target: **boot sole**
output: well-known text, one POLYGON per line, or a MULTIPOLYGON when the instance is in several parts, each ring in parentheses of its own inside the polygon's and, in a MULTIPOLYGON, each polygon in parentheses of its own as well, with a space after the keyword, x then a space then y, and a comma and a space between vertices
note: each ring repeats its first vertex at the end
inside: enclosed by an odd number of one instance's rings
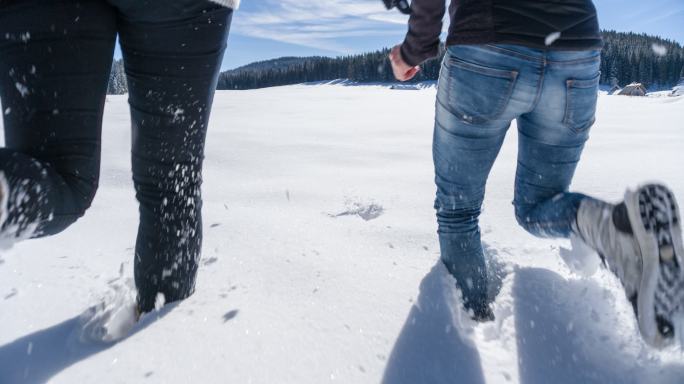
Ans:
POLYGON ((641 186, 636 192, 627 191, 625 198, 629 219, 642 256, 643 268, 637 300, 639 329, 645 341, 654 347, 662 348, 673 343, 676 337, 684 341, 684 263, 684 250, 682 245, 681 224, 677 203, 672 192, 666 186, 655 184, 641 186))

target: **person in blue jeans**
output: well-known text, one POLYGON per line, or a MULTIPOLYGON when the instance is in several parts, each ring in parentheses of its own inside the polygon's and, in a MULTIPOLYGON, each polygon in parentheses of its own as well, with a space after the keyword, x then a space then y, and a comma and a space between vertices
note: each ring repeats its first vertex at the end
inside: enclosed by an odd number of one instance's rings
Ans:
POLYGON ((240 0, 181 0, 175 1, 153 0, 11 0, 0 2, 0 95, 5 134, 5 147, 0 149, 0 237, 3 242, 53 235, 65 229, 83 215, 92 202, 98 185, 103 111, 116 38, 120 39, 129 91, 129 101, 132 120, 132 170, 140 217, 135 253, 136 313, 152 311, 159 293, 169 302, 184 299, 193 293, 202 243, 201 199, 202 165, 207 124, 233 12, 240 0))
MULTIPOLYGON (((436 104, 433 153, 437 191, 435 203, 442 262, 455 278, 462 293, 464 306, 476 320, 484 321, 494 319, 487 297, 487 274, 478 224, 487 178, 512 120, 516 119, 518 132, 518 157, 513 204, 517 221, 528 232, 538 237, 565 238, 575 235, 596 251, 622 282, 627 296, 632 302, 644 340, 657 348, 669 344, 684 331, 684 259, 679 212, 673 193, 663 185, 645 185, 634 191, 627 191, 623 202, 612 204, 568 190, 595 118, 598 90, 601 41, 595 9, 590 0, 551 1, 542 8, 537 0, 501 1, 461 0, 450 2, 451 23, 439 79, 436 104)), ((442 0, 413 0, 407 38, 390 52, 390 59, 396 79, 403 81, 411 79, 418 71, 421 62, 437 54, 445 6, 442 0)))

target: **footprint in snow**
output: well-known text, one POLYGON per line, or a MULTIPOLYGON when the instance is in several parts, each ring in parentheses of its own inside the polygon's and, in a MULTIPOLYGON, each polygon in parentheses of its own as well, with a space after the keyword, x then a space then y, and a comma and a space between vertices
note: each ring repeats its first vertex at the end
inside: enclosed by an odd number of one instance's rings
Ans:
POLYGON ((229 321, 237 316, 239 312, 239 310, 235 309, 236 310, 232 310, 223 315, 224 324, 225 323, 229 321))
POLYGON ((4 295, 4 300, 7 300, 17 295, 18 293, 18 291, 14 288, 13 288, 10 293, 5 296, 4 295))
POLYGON ((384 213, 384 208, 378 203, 371 201, 362 201, 355 199, 348 199, 345 204, 345 210, 336 214, 329 214, 329 216, 335 218, 337 217, 355 215, 361 217, 364 221, 369 221, 377 218, 384 213))
POLYGON ((218 258, 216 257, 212 257, 207 259, 203 262, 204 267, 212 264, 218 261, 218 258))

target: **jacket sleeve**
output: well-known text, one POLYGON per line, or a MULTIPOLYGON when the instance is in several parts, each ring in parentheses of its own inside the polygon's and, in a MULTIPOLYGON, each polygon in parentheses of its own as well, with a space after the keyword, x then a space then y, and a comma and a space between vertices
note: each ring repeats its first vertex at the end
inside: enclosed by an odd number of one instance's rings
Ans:
POLYGON ((406 63, 412 66, 418 65, 430 58, 437 56, 439 47, 442 22, 446 9, 445 0, 413 0, 411 4, 412 13, 409 19, 408 31, 404 40, 401 46, 401 53, 402 57, 406 63))

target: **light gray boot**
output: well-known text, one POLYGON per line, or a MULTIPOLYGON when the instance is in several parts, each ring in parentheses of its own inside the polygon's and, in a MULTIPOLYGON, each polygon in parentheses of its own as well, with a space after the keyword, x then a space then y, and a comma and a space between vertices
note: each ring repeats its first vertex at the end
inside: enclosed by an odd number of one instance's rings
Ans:
POLYGON ((651 184, 642 186, 635 191, 626 191, 624 202, 614 205, 590 199, 583 200, 578 211, 576 231, 586 244, 597 251, 611 270, 618 276, 634 308, 642 337, 650 345, 661 348, 671 344, 677 337, 684 346, 684 267, 684 248, 682 244, 681 224, 677 204, 672 192, 664 185, 651 184))

